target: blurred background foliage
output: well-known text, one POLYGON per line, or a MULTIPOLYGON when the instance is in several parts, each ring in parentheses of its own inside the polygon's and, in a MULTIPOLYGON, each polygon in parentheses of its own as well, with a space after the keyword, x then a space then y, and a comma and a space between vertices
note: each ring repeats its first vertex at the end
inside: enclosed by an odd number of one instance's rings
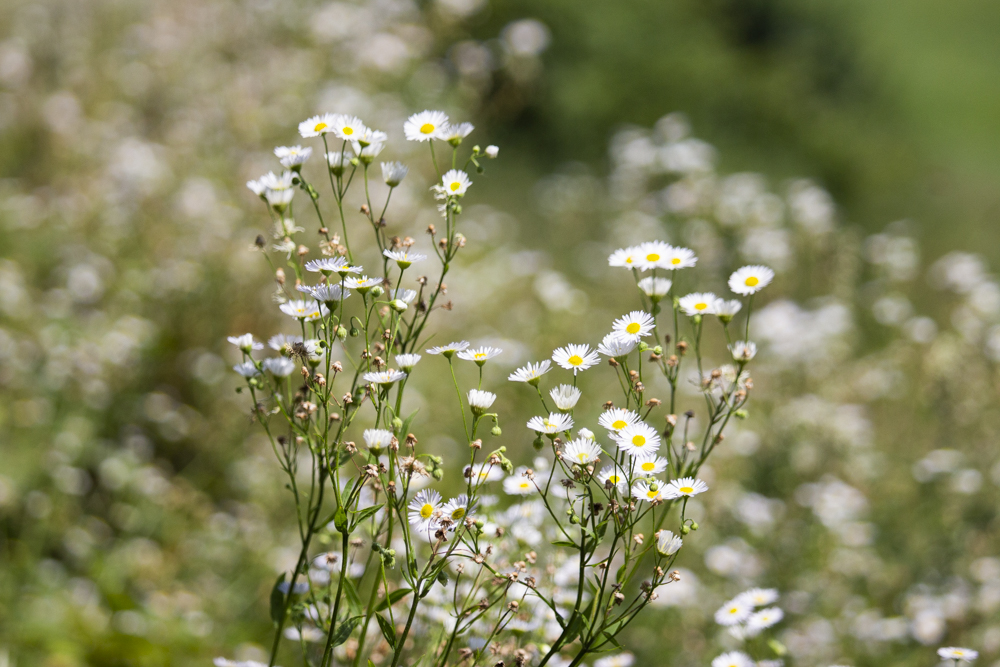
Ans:
MULTIPOLYGON (((267 223, 243 182, 275 167, 271 147, 296 141, 295 123, 316 111, 345 110, 390 133, 399 155, 402 117, 430 105, 477 123, 476 142, 500 144, 502 156, 476 184, 469 212, 469 260, 455 271, 455 311, 438 321, 466 339, 503 342, 506 365, 545 356, 555 344, 598 339, 631 285, 604 264, 610 249, 653 236, 691 244, 704 259, 698 277, 721 292, 727 268, 787 246, 771 298, 773 334, 763 330, 758 404, 711 481, 719 496, 708 500, 677 591, 628 640, 644 662, 660 665, 704 665, 728 643, 710 624, 712 606, 749 584, 780 586, 789 615, 782 628, 792 664, 931 665, 927 644, 948 640, 976 645, 992 665, 1000 650, 1000 565, 997 538, 997 291, 987 266, 1000 260, 994 224, 1000 197, 999 5, 981 0, 954 3, 754 0, 575 2, 373 0, 369 2, 8 0, 0 6, 0 624, 0 665, 205 665, 214 655, 257 656, 267 636, 266 588, 289 557, 289 503, 230 377, 226 335, 279 330, 264 290, 268 271, 246 248, 267 223), (694 135, 713 145, 711 210, 679 211, 660 190, 706 173, 649 169, 628 156, 685 139, 680 120, 656 124, 672 110, 685 113, 694 135), (743 194, 793 212, 798 176, 825 187, 837 205, 820 230, 791 215, 733 228, 712 198, 743 194), (748 171, 764 179, 724 180, 724 175, 748 171)), ((499 374, 507 444, 528 460, 530 440, 514 435, 535 407, 499 374)), ((400 232, 416 236, 429 220, 421 176, 414 171, 400 232)), ((428 425, 447 414, 429 385, 422 395, 428 425)), ((442 433, 432 444, 442 452, 458 445, 442 433)))

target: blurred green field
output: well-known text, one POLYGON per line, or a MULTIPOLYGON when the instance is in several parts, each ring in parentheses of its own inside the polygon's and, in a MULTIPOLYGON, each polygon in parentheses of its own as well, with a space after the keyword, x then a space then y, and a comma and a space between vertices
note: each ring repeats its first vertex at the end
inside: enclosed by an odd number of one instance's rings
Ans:
MULTIPOLYGON (((790 665, 932 665, 938 642, 979 647, 981 665, 1000 664, 1000 540, 997 536, 1000 314, 989 266, 1000 263, 996 218, 1000 208, 1000 5, 979 0, 958 3, 754 0, 575 2, 374 0, 370 2, 9 0, 0 7, 0 665, 207 665, 215 655, 258 657, 269 636, 266 591, 294 546, 288 504, 269 453, 236 394, 227 334, 276 332, 281 322, 264 294, 269 270, 246 248, 269 224, 244 182, 276 167, 271 148, 298 141, 294 126, 314 111, 344 109, 391 133, 392 150, 415 165, 398 231, 418 237, 429 219, 419 156, 402 144, 400 120, 415 110, 440 107, 477 125, 475 141, 500 145, 500 158, 476 184, 468 260, 456 269, 455 310, 441 327, 473 341, 502 341, 512 365, 599 330, 621 310, 619 293, 631 285, 605 267, 609 250, 654 234, 689 243, 707 258, 698 276, 721 290, 723 266, 752 257, 745 232, 712 216, 663 211, 660 190, 683 177, 634 169, 616 155, 612 139, 682 111, 695 135, 718 150, 712 177, 754 171, 790 209, 789 178, 808 178, 829 192, 837 206, 832 229, 812 237, 787 215, 778 224, 793 251, 768 299, 789 305, 772 322, 794 320, 815 348, 790 352, 793 335, 771 337, 761 363, 759 402, 733 448, 714 468, 720 500, 705 502, 703 528, 683 567, 693 584, 627 638, 640 660, 657 665, 707 665, 730 641, 711 624, 712 607, 747 584, 778 586, 789 615, 781 627, 790 665), (965 258, 934 261, 954 250, 976 253, 984 263, 965 258)), ((530 439, 513 437, 535 406, 495 376, 512 449, 530 457, 530 439)), ((444 419, 437 388, 421 387, 427 425, 444 419)), ((446 454, 458 445, 444 432, 432 446, 446 454)))

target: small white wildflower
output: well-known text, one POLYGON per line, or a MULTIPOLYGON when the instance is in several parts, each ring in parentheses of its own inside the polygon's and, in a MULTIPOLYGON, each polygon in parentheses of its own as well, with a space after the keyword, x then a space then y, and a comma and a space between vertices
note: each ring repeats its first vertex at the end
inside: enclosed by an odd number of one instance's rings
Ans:
POLYGON ((592 440, 583 438, 578 438, 567 443, 563 452, 563 458, 574 464, 584 465, 595 462, 599 457, 602 452, 601 447, 592 440))
POLYGON ((615 466, 607 466, 600 471, 598 475, 598 479, 602 486, 606 486, 608 482, 615 486, 621 493, 626 487, 627 483, 627 479, 625 474, 622 470, 615 466))
POLYGON ((654 318, 650 314, 640 310, 636 310, 629 313, 615 320, 613 324, 613 332, 623 337, 630 337, 637 341, 639 338, 651 335, 655 324, 654 318))
POLYGON ((518 467, 511 476, 507 477, 503 480, 504 492, 510 495, 529 495, 536 492, 537 488, 533 482, 523 475, 528 470, 523 467, 518 467))
POLYGON ((467 396, 470 407, 474 413, 481 414, 491 407, 496 399, 496 394, 486 391, 474 389, 470 389, 467 396))
POLYGON ((299 123, 298 129, 300 134, 303 138, 311 138, 336 131, 335 130, 336 115, 329 113, 315 116, 299 123))
POLYGON ((367 293, 372 287, 383 284, 383 279, 376 277, 368 277, 366 274, 359 277, 349 276, 344 281, 344 286, 357 291, 362 294, 367 293))
POLYGON ((231 336, 227 338, 227 341, 231 343, 245 353, 249 354, 251 351, 263 349, 263 344, 255 341, 252 334, 249 333, 238 336, 231 336))
POLYGON ((682 311, 688 316, 707 315, 714 313, 714 307, 718 299, 715 294, 709 293, 691 293, 679 299, 678 303, 682 311))
POLYGON ((641 421, 626 426, 612 435, 621 450, 632 456, 647 455, 658 450, 660 443, 660 436, 658 432, 647 424, 641 421))
POLYGON ((427 255, 411 252, 405 249, 399 250, 391 250, 387 249, 382 252, 384 256, 396 262, 398 266, 402 269, 408 268, 414 263, 427 259, 427 255))
POLYGON ((468 348, 470 344, 468 341, 457 341, 441 346, 437 346, 426 350, 427 354, 436 355, 440 354, 449 359, 453 357, 456 353, 464 350, 468 348))
POLYGON ((757 351, 757 347, 755 343, 748 341, 736 341, 728 347, 734 360, 738 362, 752 360, 755 356, 757 351))
POLYGON ((763 609, 752 614, 746 623, 749 631, 757 633, 778 623, 783 619, 783 611, 777 607, 772 607, 763 609))
POLYGON ((286 357, 265 358, 262 363, 262 367, 277 377, 286 377, 290 375, 297 369, 298 365, 290 359, 286 357))
POLYGON ((346 258, 341 256, 317 259, 306 262, 305 266, 306 270, 313 272, 321 272, 327 276, 337 273, 343 277, 349 274, 361 273, 364 267, 358 266, 351 266, 346 258))
POLYGON ((474 130, 474 126, 470 123, 465 122, 461 123, 448 125, 441 133, 441 138, 456 146, 460 145, 463 139, 469 135, 474 130))
POLYGON ((530 362, 526 365, 516 370, 509 375, 508 380, 512 381, 525 382, 537 386, 541 377, 551 369, 551 363, 548 359, 537 363, 530 362))
POLYGON ((737 651, 731 651, 723 654, 712 660, 711 667, 756 667, 754 662, 747 654, 737 651))
POLYGON ((647 296, 656 301, 660 300, 669 293, 672 283, 671 279, 650 276, 639 280, 637 284, 638 288, 647 296))
POLYGON ((574 371, 574 376, 579 371, 586 370, 594 366, 599 362, 599 355, 586 344, 570 344, 566 346, 558 348, 553 351, 552 358, 558 365, 565 369, 574 371))
POLYGON ((741 301, 735 299, 727 300, 720 298, 715 301, 712 309, 714 314, 724 323, 730 322, 737 313, 741 310, 742 306, 741 301))
POLYGON ((551 435, 572 429, 573 425, 573 419, 569 415, 561 413, 550 413, 547 417, 537 416, 530 419, 527 423, 528 428, 537 432, 551 435))
POLYGON ((254 362, 250 361, 246 361, 234 366, 233 370, 245 378, 251 378, 261 374, 254 362))
POLYGON ((390 445, 393 438, 392 432, 384 429, 366 429, 363 433, 363 438, 366 445, 372 451, 377 454, 384 450, 390 445))
POLYGON ((422 490, 415 495, 408 505, 408 519, 410 524, 417 528, 418 531, 422 532, 427 531, 433 521, 434 514, 438 509, 442 499, 440 494, 434 490, 422 490))
POLYGON ((462 350, 457 355, 459 359, 476 362, 480 366, 490 359, 494 358, 502 353, 502 349, 488 346, 482 346, 478 348, 462 350))
POLYGON ((641 420, 640 416, 636 413, 630 410, 619 408, 613 408, 604 412, 599 418, 598 423, 609 431, 617 432, 629 425, 637 423, 641 420))
POLYGON ((724 626, 731 626, 740 624, 747 620, 753 612, 753 608, 743 600, 738 597, 727 602, 715 612, 714 618, 717 623, 724 626))
POLYGON ((404 135, 407 140, 423 142, 442 138, 448 126, 448 116, 440 111, 427 110, 410 116, 404 124, 404 135))
POLYGON ((363 378, 366 382, 385 386, 390 385, 407 377, 407 374, 401 371, 393 369, 382 371, 364 373, 363 378))
POLYGON ((730 277, 728 283, 731 290, 735 293, 742 295, 749 295, 754 294, 770 284, 774 277, 774 271, 766 266, 756 265, 745 266, 735 271, 730 277))
POLYGON ((623 336, 615 332, 606 335, 597 349, 600 353, 610 357, 617 358, 627 356, 638 344, 638 338, 631 336, 623 336))
POLYGON ((571 385, 563 384, 551 389, 549 393, 555 403, 557 408, 562 411, 568 411, 573 409, 581 397, 582 393, 579 389, 571 385))
POLYGON ((942 647, 937 650, 938 656, 945 660, 949 660, 960 661, 970 663, 979 657, 979 652, 972 649, 959 647, 942 647))
POLYGON ((657 268, 671 268, 672 254, 673 247, 665 242, 657 241, 641 243, 638 249, 639 260, 638 263, 640 269, 645 270, 649 270, 657 268))
POLYGON ((282 146, 274 148, 274 153, 279 159, 281 165, 287 169, 294 169, 299 168, 308 160, 312 153, 312 148, 297 145, 295 146, 282 146))
POLYGON ((346 141, 353 141, 360 137, 364 136, 368 129, 360 119, 356 117, 344 114, 337 114, 333 119, 333 133, 339 138, 346 141))
POLYGON ((663 498, 663 486, 655 480, 651 482, 643 481, 639 481, 635 483, 632 489, 632 496, 646 502, 650 502, 663 498))
POLYGON ((679 479, 671 480, 667 485, 665 492, 665 496, 670 499, 682 497, 682 496, 691 497, 707 491, 710 488, 702 480, 691 477, 685 477, 679 479))
POLYGON ((656 548, 659 553, 664 556, 670 556, 676 553, 681 547, 683 543, 682 538, 676 535, 671 530, 661 530, 657 536, 657 544, 656 548))
POLYGON ((389 187, 398 187, 408 173, 408 167, 397 161, 385 162, 381 163, 381 167, 384 181, 389 187))
POLYGON ((668 462, 666 458, 660 457, 653 453, 642 455, 633 458, 631 465, 634 471, 639 474, 647 476, 651 476, 661 473, 667 468, 668 462))
POLYGON ((631 269, 639 267, 640 259, 640 248, 637 246, 631 246, 629 247, 616 250, 609 256, 608 260, 609 266, 627 268, 631 269))
POLYGON ((489 159, 496 159, 498 155, 499 151, 498 146, 494 145, 488 145, 485 150, 485 153, 489 159))
POLYGON ((287 302, 279 305, 280 310, 288 315, 304 321, 311 322, 325 317, 329 314, 329 310, 325 305, 315 301, 299 300, 291 300, 287 302))
POLYGON ((697 258, 691 249, 679 247, 670 247, 669 251, 662 261, 660 265, 670 270, 694 267, 697 262, 697 258))
POLYGON ((396 364, 405 372, 409 373, 412 369, 421 359, 421 355, 417 354, 401 354, 395 356, 396 364))
POLYGON ((752 588, 745 591, 738 596, 739 599, 754 607, 764 606, 772 603, 778 600, 779 594, 778 589, 772 589, 752 588))
POLYGON ((451 169, 442 176, 442 180, 441 187, 446 194, 450 196, 463 196, 471 185, 472 183, 465 171, 455 169, 451 169))

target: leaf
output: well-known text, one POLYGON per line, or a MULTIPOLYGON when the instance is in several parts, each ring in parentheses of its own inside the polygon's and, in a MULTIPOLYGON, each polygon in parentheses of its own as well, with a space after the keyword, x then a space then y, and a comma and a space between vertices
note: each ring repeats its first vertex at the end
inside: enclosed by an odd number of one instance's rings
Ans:
POLYGON ((379 602, 375 609, 377 611, 383 611, 390 606, 395 604, 412 592, 410 588, 402 588, 391 592, 388 596, 379 602))
POLYGON ((616 573, 616 578, 615 576, 616 583, 621 583, 624 576, 627 570, 628 562, 622 564, 616 573))
POLYGON ((330 646, 335 647, 345 642, 350 636, 356 626, 360 621, 362 617, 360 616, 354 616, 344 621, 337 629, 333 636, 331 637, 330 646))
POLYGON ((563 640, 563 645, 567 645, 573 641, 584 627, 584 621, 582 613, 576 613, 571 618, 565 632, 565 636, 563 640))
POLYGON ((284 604, 285 600, 284 595, 280 589, 281 585, 285 582, 286 577, 286 573, 282 573, 277 579, 270 593, 270 616, 275 625, 281 622, 284 611, 284 604))
POLYGON ((406 419, 403 423, 402 427, 398 435, 402 435, 405 439, 405 437, 410 431, 410 427, 416 415, 419 410, 419 408, 411 413, 406 419))
POLYGON ((334 514, 334 524, 338 532, 344 534, 348 533, 348 529, 346 513, 343 507, 339 507, 334 514))
POLYGON ((382 508, 383 504, 381 504, 371 506, 358 511, 354 512, 355 516, 351 529, 351 533, 359 525, 372 516, 382 508))
POLYGON ((606 521, 597 525, 596 531, 596 535, 599 541, 604 538, 607 528, 609 522, 606 521))
POLYGON ((607 641, 615 647, 620 650, 623 648, 620 643, 616 640, 614 636, 605 631, 604 635, 607 641))
POLYGON ((394 651, 396 648, 396 636, 395 629, 391 623, 381 615, 375 614, 383 636, 394 651))
POLYGON ((340 453, 338 460, 338 468, 343 466, 355 455, 345 450, 340 453))
POLYGON ((363 610, 363 604, 353 582, 347 577, 343 578, 344 589, 348 604, 351 610, 355 614, 360 614, 363 610))
POLYGON ((569 541, 565 540, 557 540, 550 543, 554 546, 571 548, 579 549, 579 545, 569 541))

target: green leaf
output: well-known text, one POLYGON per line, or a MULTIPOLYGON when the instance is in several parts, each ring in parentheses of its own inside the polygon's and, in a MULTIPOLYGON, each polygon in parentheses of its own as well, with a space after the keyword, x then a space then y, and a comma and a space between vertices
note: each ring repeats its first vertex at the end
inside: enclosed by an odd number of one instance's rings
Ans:
POLYGON ((596 535, 599 541, 604 538, 607 528, 609 522, 606 521, 597 525, 596 531, 596 535))
POLYGON ((364 608, 362 602, 354 584, 349 577, 345 577, 343 580, 343 584, 345 593, 350 610, 355 614, 361 614, 364 608))
POLYGON ((376 617, 380 627, 383 636, 394 651, 396 648, 396 633, 392 623, 377 613, 376 617))
POLYGON ((584 626, 584 619, 582 613, 576 613, 571 618, 565 632, 566 633, 563 641, 563 645, 566 645, 572 642, 578 635, 584 626))
POLYGON ((558 540, 550 542, 554 546, 572 548, 579 549, 579 545, 576 544, 570 541, 564 540, 558 540))
POLYGON ((286 577, 286 573, 282 573, 277 579, 270 593, 270 616, 272 620, 276 625, 281 622, 284 611, 284 604, 285 600, 284 595, 280 589, 281 585, 285 582, 286 577))
POLYGON ((344 621, 337 629, 331 639, 330 647, 335 647, 344 643, 350 636, 354 629, 360 621, 362 617, 360 616, 354 616, 344 621))
POLYGON ((607 641, 613 645, 616 648, 620 650, 623 648, 619 642, 615 638, 615 637, 608 633, 609 632, 605 630, 604 635, 607 641))
POLYGON ((390 606, 395 604, 412 592, 410 588, 401 588, 392 592, 385 598, 379 602, 375 609, 377 611, 383 611, 390 606))
POLYGON ((351 529, 351 533, 359 525, 372 516, 382 508, 383 504, 378 504, 365 508, 354 513, 355 517, 351 529))
POLYGON ((343 466, 355 455, 345 450, 340 453, 338 461, 338 468, 343 466))
POLYGON ((398 435, 402 435, 403 439, 410 431, 410 427, 416 415, 419 410, 419 408, 411 413, 405 420, 401 429, 398 435))
POLYGON ((339 533, 348 534, 348 528, 346 512, 342 507, 338 507, 334 515, 334 524, 339 533))
POLYGON ((368 667, 376 667, 371 659, 368 659, 368 667))
POLYGON ((623 578, 627 570, 628 562, 622 564, 616 573, 616 578, 615 576, 616 583, 622 583, 623 578))

